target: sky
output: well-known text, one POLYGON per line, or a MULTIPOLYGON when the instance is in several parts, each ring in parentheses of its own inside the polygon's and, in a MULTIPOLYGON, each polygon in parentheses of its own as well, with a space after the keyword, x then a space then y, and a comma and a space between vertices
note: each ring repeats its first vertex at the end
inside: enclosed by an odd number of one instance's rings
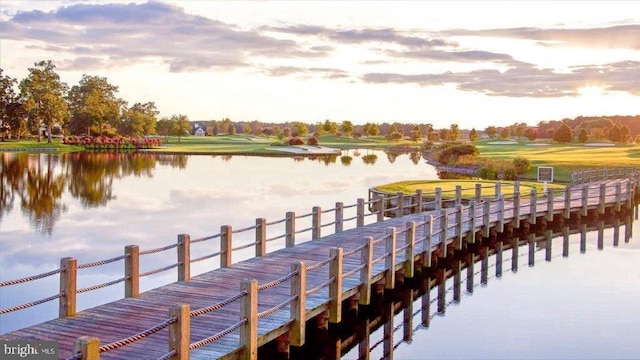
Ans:
POLYGON ((310 123, 351 120, 354 124, 392 122, 432 124, 438 129, 455 124, 464 129, 537 122, 584 116, 640 115, 640 1, 334 1, 182 1, 2 0, 0 4, 0 65, 5 75, 22 80, 36 61, 52 60, 62 80, 73 87, 85 74, 104 77, 119 89, 118 96, 130 103, 153 101, 163 117, 184 113, 191 120, 216 120, 280 122, 299 121, 310 123))

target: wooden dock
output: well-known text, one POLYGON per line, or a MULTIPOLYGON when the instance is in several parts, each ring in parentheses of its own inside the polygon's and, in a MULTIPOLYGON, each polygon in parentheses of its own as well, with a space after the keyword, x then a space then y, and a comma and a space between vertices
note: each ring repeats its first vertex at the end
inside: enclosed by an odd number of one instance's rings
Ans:
MULTIPOLYGON (((77 265, 77 259, 63 258, 59 270, 33 277, 0 283, 7 286, 47 276, 60 274, 61 292, 47 301, 58 299, 60 306, 60 318, 1 335, 2 340, 58 340, 61 359, 162 359, 257 358, 258 348, 274 340, 286 346, 302 346, 305 341, 305 327, 314 320, 314 324, 339 323, 342 319, 343 307, 367 306, 375 289, 393 289, 399 278, 412 278, 417 269, 435 266, 438 261, 479 241, 529 231, 535 226, 545 226, 557 221, 629 210, 638 200, 639 172, 625 172, 619 179, 600 180, 591 178, 566 188, 562 193, 501 194, 496 191, 491 198, 482 196, 465 202, 460 196, 452 200, 453 205, 423 201, 423 194, 372 199, 348 206, 338 203, 335 209, 323 210, 316 208, 309 214, 298 216, 288 212, 285 219, 270 223, 258 218, 255 226, 235 231, 229 226, 222 226, 220 234, 192 241, 188 235, 179 235, 177 243, 162 248, 142 251, 133 246, 127 247, 123 256, 94 263, 77 265), (83 289, 76 289, 77 270, 123 260, 126 269, 124 277, 105 284, 83 289), (118 283, 125 282, 125 298, 79 312, 75 310, 76 294, 118 283), (140 256, 177 248, 178 262, 147 273, 139 273, 140 256), (141 276, 176 268, 179 281, 142 293, 137 290, 141 276), (194 277, 190 276, 190 264, 211 257, 220 257, 220 268, 194 277), (191 245, 198 242, 220 240, 220 251, 197 258, 192 258, 191 245), (256 242, 233 247, 233 235, 245 231, 255 231, 256 242), (240 262, 232 262, 233 251, 255 247, 256 257, 240 262), (287 247, 267 254, 266 244, 276 239, 285 239, 287 247), (312 232, 312 240, 295 245, 295 235, 307 231, 312 232), (279 225, 286 229, 283 234, 268 238, 267 227, 279 225), (295 219, 308 218, 312 227, 297 230, 295 219), (321 236, 322 229, 331 226, 334 234, 321 236), (322 223, 322 215, 330 213, 332 222, 322 223), (365 217, 376 216, 376 221, 365 225, 365 217), (346 209, 356 212, 352 218, 345 218, 346 209), (345 230, 344 223, 355 222, 355 227, 345 230), (377 210, 365 216, 366 205, 377 210), (385 217, 389 212, 398 215, 392 218, 385 217)), ((44 301, 0 309, 0 314, 36 305, 44 301)))

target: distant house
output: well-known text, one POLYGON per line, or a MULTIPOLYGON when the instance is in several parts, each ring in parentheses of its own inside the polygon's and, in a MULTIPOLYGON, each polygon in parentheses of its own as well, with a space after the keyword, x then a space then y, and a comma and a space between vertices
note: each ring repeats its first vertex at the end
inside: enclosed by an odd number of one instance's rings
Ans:
POLYGON ((195 123, 193 126, 192 133, 195 136, 205 136, 206 134, 206 128, 205 126, 201 126, 199 123, 195 123))

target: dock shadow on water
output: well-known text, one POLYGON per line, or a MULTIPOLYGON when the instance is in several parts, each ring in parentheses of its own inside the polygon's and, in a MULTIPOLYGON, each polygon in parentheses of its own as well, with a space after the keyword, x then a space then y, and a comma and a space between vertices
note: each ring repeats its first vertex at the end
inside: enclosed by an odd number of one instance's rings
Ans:
MULTIPOLYGON (((395 353, 401 351, 402 357, 395 354, 396 358, 407 359, 408 353, 411 359, 435 358, 426 355, 433 347, 472 346, 475 340, 464 339, 459 343, 425 343, 415 339, 427 332, 434 322, 446 321, 447 311, 457 312, 467 302, 473 302, 473 295, 508 274, 515 275, 523 267, 531 270, 559 258, 584 255, 589 250, 599 252, 594 257, 603 256, 600 252, 607 246, 619 247, 622 243, 629 245, 633 237, 633 222, 638 219, 639 209, 637 205, 632 209, 618 213, 556 221, 500 234, 492 233, 489 238, 484 238, 445 258, 439 258, 429 267, 417 267, 414 278, 397 277, 399 282, 395 289, 384 289, 384 284, 375 284, 370 306, 359 306, 357 299, 346 300, 343 308, 343 322, 332 324, 327 317, 316 318, 307 323, 307 343, 302 347, 289 347, 286 338, 277 339, 260 348, 259 359, 393 359, 395 353)), ((477 339, 489 336, 502 336, 494 326, 487 334, 477 334, 477 339)), ((545 308, 536 310, 538 317, 545 317, 545 308)), ((476 353, 470 358, 486 358, 487 354, 476 353)), ((594 264, 595 269, 606 264, 594 264)), ((516 357, 527 357, 526 353, 516 357)))

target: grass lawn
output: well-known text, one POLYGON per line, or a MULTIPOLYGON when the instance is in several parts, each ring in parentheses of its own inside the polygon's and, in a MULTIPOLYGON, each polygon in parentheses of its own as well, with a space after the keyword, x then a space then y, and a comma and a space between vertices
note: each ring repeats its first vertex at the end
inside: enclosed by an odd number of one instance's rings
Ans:
POLYGON ((48 143, 46 139, 43 139, 40 143, 36 140, 27 139, 19 140, 15 140, 9 139, 5 141, 0 141, 0 151, 3 149, 12 150, 16 150, 27 151, 32 150, 35 152, 45 150, 51 150, 63 152, 69 152, 82 151, 85 149, 78 146, 74 146, 62 144, 60 139, 56 138, 52 139, 52 143, 48 143))
MULTIPOLYGON (((471 198, 475 197, 475 184, 479 183, 482 184, 482 191, 481 196, 493 197, 495 193, 495 181, 469 180, 457 180, 420 180, 396 182, 375 187, 375 189, 382 192, 393 194, 400 192, 404 194, 413 194, 418 190, 422 190, 423 194, 434 194, 436 188, 442 188, 442 196, 444 199, 455 198, 455 190, 457 185, 462 186, 462 198, 471 198)), ((520 191, 524 194, 529 194, 532 188, 536 188, 538 195, 542 196, 544 188, 544 183, 522 181, 520 184, 520 191)), ((514 193, 514 187, 512 182, 501 182, 501 193, 506 194, 510 194, 514 193)), ((548 188, 562 190, 565 186, 558 184, 548 184, 548 188)))

